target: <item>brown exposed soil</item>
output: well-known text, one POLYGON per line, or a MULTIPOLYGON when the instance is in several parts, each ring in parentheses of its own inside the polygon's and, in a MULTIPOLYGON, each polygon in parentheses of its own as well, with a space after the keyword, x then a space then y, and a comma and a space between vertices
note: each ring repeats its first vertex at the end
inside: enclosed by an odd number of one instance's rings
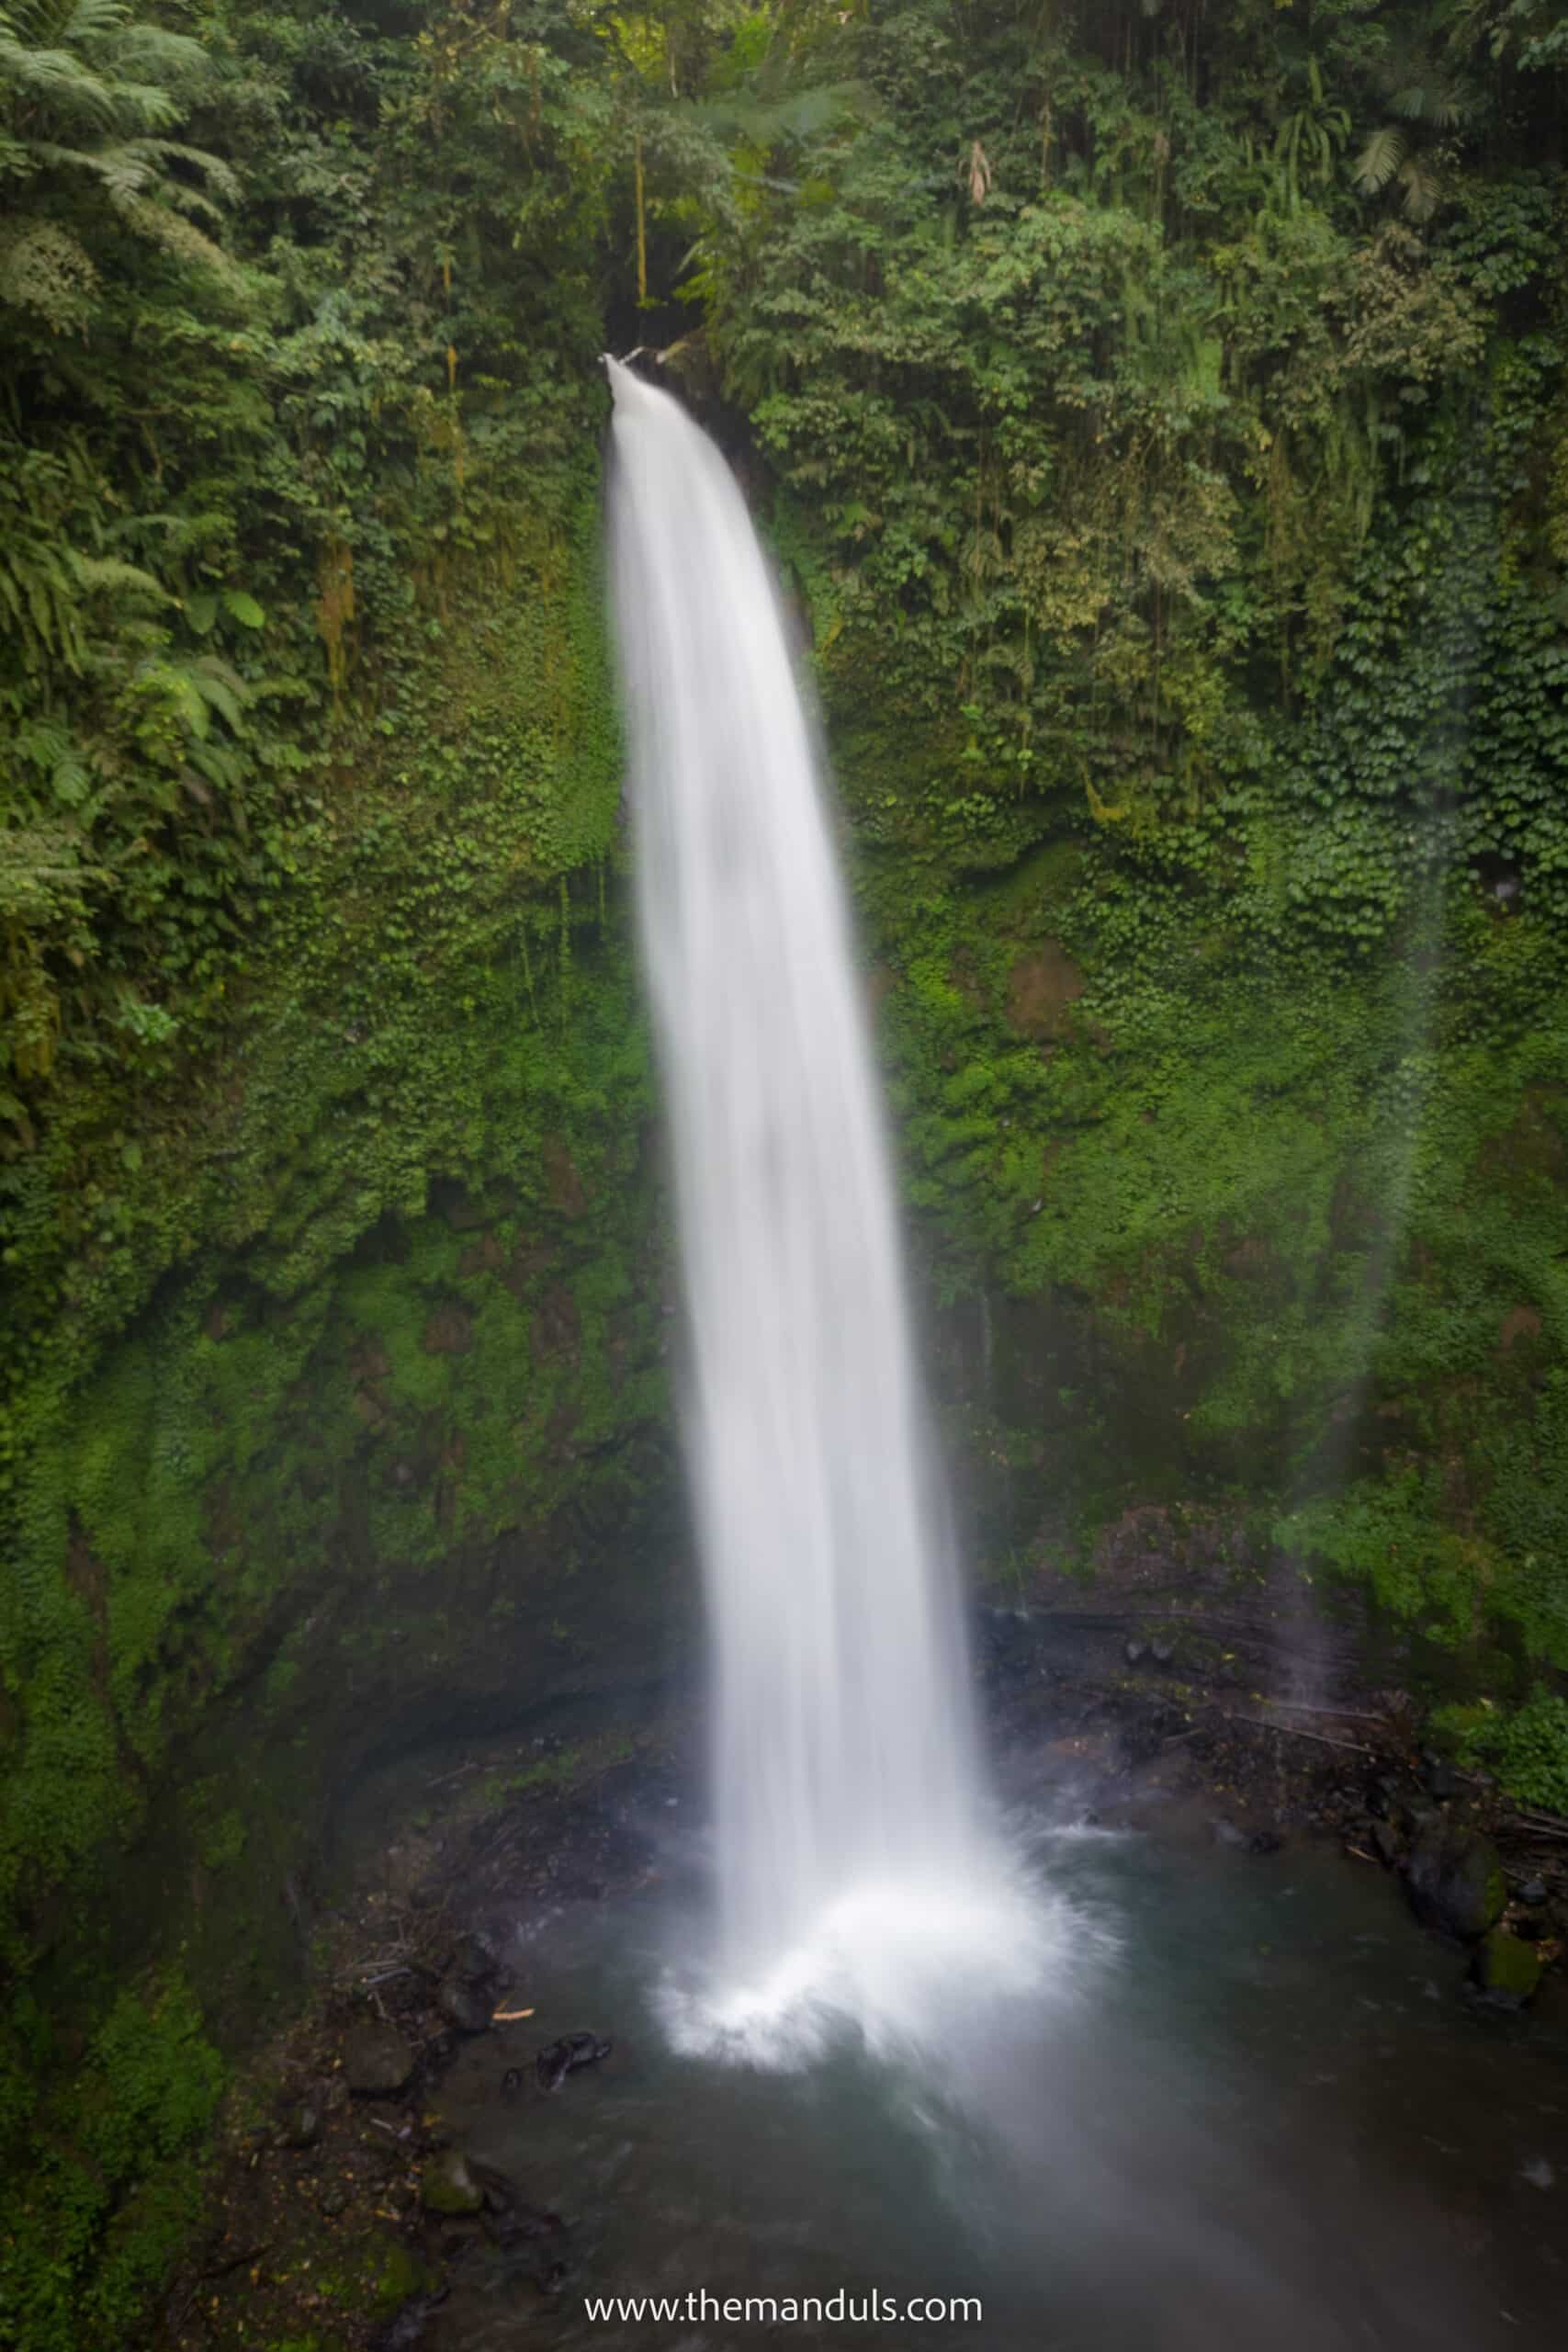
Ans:
POLYGON ((1046 940, 1033 954, 1017 959, 1009 974, 1006 1013, 1011 1025, 1020 1035, 1042 1040, 1060 1038, 1065 1033, 1067 1009, 1082 996, 1085 984, 1080 969, 1056 943, 1046 940))

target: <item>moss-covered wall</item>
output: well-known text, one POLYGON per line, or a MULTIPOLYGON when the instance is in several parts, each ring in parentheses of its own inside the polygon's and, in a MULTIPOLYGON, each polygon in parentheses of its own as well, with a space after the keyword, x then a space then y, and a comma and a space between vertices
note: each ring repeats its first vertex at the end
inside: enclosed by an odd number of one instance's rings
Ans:
MULTIPOLYGON (((874 1004, 903 1144, 906 1185, 953 1442, 981 1563, 1016 1592, 1034 1569, 1088 1563, 1097 1537, 1123 1510, 1146 1502, 1224 1502, 1247 1517, 1256 1541, 1349 1578, 1453 1664, 1449 1690, 1498 1702, 1462 1724, 1538 1803, 1568 1800, 1568 1765, 1548 1761, 1554 1674, 1568 1667, 1568 1460, 1561 1436, 1568 1369, 1568 1016, 1550 910, 1499 899, 1465 865, 1438 877, 1416 922, 1362 956, 1248 955, 1216 890, 1185 889, 1021 807, 1013 837, 964 817, 965 736, 916 718, 883 689, 870 636, 836 625, 820 601, 817 667, 849 810, 874 1004), (1527 1707, 1519 1735, 1498 1729, 1508 1704, 1527 1707)), ((783 544, 809 544, 793 514, 783 544)))
MULTIPOLYGON (((40 2345, 90 2270, 109 2335, 160 2256, 158 2178, 177 2177, 220 2013, 254 2016, 297 1942, 298 1868, 326 1792, 387 1741, 645 1674, 682 1617, 672 1585, 665 1257, 650 1079, 626 924, 618 759, 600 618, 595 481, 585 465, 574 519, 552 529, 517 515, 507 561, 447 588, 446 622, 336 762, 311 863, 282 902, 215 1044, 150 1077, 137 1119, 86 1104, 38 1162, 61 1196, 73 1149, 95 1172, 76 1224, 23 1223, 17 1264, 30 1301, 7 1430, 16 1569, 4 1600, 6 1939, 16 1974, 4 2114, 24 2180, 20 2268, 40 2345), (83 1996, 126 1959, 151 2072, 129 2087, 83 1996), (96 2151, 95 2098, 146 2115, 123 2161, 96 2151), (104 2226, 134 2184, 149 2233, 118 2223, 123 2267, 103 2268, 104 2226)), ((1226 1500, 1271 1537, 1351 1576, 1463 1664, 1455 1686, 1517 1701, 1568 1652, 1560 1555, 1568 1029, 1542 926, 1457 889, 1444 902, 1448 957, 1408 953, 1249 968, 1202 899, 1151 884, 1142 897, 1078 835, 970 826, 953 797, 964 737, 886 692, 866 638, 826 624, 818 654, 934 1356, 978 1566, 1021 1590, 1035 1569, 1089 1559, 1098 1534, 1134 1504, 1226 1500)), ((1519 1785, 1550 1798, 1559 1770, 1545 1688, 1511 1755, 1519 1785)))
POLYGON ((10 1261, 18 1306, 5 1424, 9 1569, 0 1599, 1 1909, 11 1986, 0 2086, 0 2132, 17 2183, 0 2323, 33 2343, 121 2342, 142 2280, 162 2259, 157 2178, 179 2175, 190 2124, 210 2107, 212 2035, 248 2030, 299 1955, 301 1870, 333 1789, 379 1748, 464 1721, 491 1721, 658 1672, 682 1612, 671 1589, 664 1250, 646 1048, 621 899, 620 764, 603 636, 595 469, 589 462, 567 526, 514 512, 506 554, 449 582, 427 646, 351 732, 323 790, 314 861, 278 904, 215 1035, 147 1080, 139 1102, 81 1089, 30 1167, 38 1215, 20 1220, 10 1261), (104 2043, 102 1986, 112 1980, 133 2007, 104 2043), (115 2053, 139 2032, 142 2082, 128 2086, 115 2053), (132 2185, 148 2229, 110 2218, 132 2185), (104 2101, 118 2114, 110 2147, 90 2120, 104 2101))

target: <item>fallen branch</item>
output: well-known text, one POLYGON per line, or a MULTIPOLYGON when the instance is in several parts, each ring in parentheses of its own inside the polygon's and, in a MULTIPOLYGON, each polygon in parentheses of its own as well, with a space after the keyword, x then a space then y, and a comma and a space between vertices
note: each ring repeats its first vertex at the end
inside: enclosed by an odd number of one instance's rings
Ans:
POLYGON ((1272 1698, 1263 1700, 1265 1705, 1336 1720, 1377 1724, 1387 1724, 1385 1714, 1272 1698))
POLYGON ((222 2278, 242 2267, 255 2261, 268 2251, 271 2242, 267 2241, 244 2248, 201 2270, 197 2275, 198 2284, 222 2278))
POLYGON ((1248 1724, 1279 1736, 1308 1740, 1344 1751, 1375 1758, 1378 1752, 1357 1742, 1337 1738, 1299 1726, 1281 1724, 1239 1712, 1226 1714, 1225 1721, 1248 1724))

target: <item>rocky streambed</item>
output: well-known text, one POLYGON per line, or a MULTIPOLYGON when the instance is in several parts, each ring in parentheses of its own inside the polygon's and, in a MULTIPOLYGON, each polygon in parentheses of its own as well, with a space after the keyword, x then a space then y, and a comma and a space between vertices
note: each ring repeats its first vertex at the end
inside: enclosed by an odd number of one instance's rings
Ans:
MULTIPOLYGON (((818 2211, 828 2086, 681 2069, 649 2007, 661 1956, 699 1914, 703 1845, 689 1723, 682 1718, 566 1743, 543 1736, 491 1739, 412 1758, 350 1792, 338 1814, 335 1899, 315 1917, 308 2011, 245 2071, 230 2101, 197 2247, 163 2303, 154 2341, 167 2352, 261 2346, 293 2352, 450 2351, 584 2341, 583 2296, 728 2276, 784 2286, 867 2269, 921 2275, 904 2222, 940 2210, 953 2276, 992 2284, 1005 2343, 1036 2341, 1043 2309, 1005 2219, 1011 2191, 999 2174, 989 2219, 976 2218, 900 2109, 862 2165, 902 2207, 858 2190, 818 2211)), ((1162 2198, 1104 2112, 1150 2098, 1157 2117, 1190 2112, 1193 2094, 1127 2077, 1125 2051, 1146 2031, 1148 2068, 1190 2065, 1204 2096, 1238 2068, 1237 2116, 1167 2156, 1177 2175, 1224 2177, 1274 2102, 1283 2169, 1366 2167, 1404 2219, 1459 2214, 1472 2347, 1488 2343, 1508 2278, 1526 2315, 1568 2291, 1551 2254, 1568 2197, 1568 1996, 1558 1964, 1568 1924, 1568 1825, 1524 1815, 1419 1741, 1414 1707, 1396 1690, 1331 1685, 1308 1701, 1266 1700, 1195 1651, 1168 1612, 1130 1629, 1118 1609, 1073 1610, 1058 1605, 983 1611, 976 1647, 1005 1802, 1051 1880, 1103 1925, 1106 2016, 1147 1981, 1094 2076, 1081 2046, 1034 2049, 1043 2112, 1080 2109, 1084 2165, 1145 2234, 1162 2198), (1401 2128, 1360 2111, 1380 2081, 1401 2128), (1430 2143, 1450 2149, 1429 2179, 1430 2143)), ((1192 2307, 1207 2325, 1281 2325, 1313 2266, 1292 2246, 1272 2287, 1244 2280, 1242 2254, 1196 2273, 1192 2307)), ((1104 2344, 1135 2340, 1143 2305, 1089 2274, 1066 2288, 1063 2256, 1046 2301, 1063 2324, 1111 2296, 1104 2344)), ((828 2069, 868 2113, 887 2092, 850 2050, 828 2069)), ((1322 2352, 1348 2321, 1308 2297, 1306 2344, 1322 2352)), ((1396 2293, 1380 2344, 1423 2340, 1396 2293)), ((982 2129, 963 2100, 945 2126, 962 2143, 982 2129)), ((1198 2209, 1168 2221, 1187 2242, 1214 2226, 1198 2209)), ((1012 2096, 998 2083, 984 2092, 993 2131, 1012 2096)), ((1390 2262, 1419 2304, 1409 2246, 1390 2262)), ((908 2343, 967 2341, 950 2326, 908 2343)), ((1067 2162, 1031 2145, 1028 2166, 1067 2162)))

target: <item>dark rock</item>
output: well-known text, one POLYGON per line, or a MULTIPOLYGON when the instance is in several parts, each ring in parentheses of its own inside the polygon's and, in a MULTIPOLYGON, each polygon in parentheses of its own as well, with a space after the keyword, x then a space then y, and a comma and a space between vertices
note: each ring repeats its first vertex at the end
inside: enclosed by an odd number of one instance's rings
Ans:
POLYGON ((1392 1774, 1381 1774, 1367 1788, 1364 1803, 1369 1814, 1375 1817, 1391 1817, 1401 1809, 1403 1792, 1398 1780, 1392 1774))
POLYGON ((495 1956, 479 1937, 469 1933, 460 1939, 454 1951, 448 1971, 449 1975, 467 1984, 483 1984, 493 1981, 499 1971, 495 1956))
POLYGON ((1392 1868, 1397 1860, 1403 1849, 1403 1840, 1395 1825, 1387 1819, 1377 1819, 1371 1824, 1371 1842, 1383 1863, 1392 1868))
POLYGON ((524 2079, 521 2068, 513 2066, 507 2068, 501 2078, 500 2090, 502 2097, 511 2099, 520 2095, 524 2079))
POLYGON ((1268 1856, 1280 1852, 1284 1844, 1284 1839, 1279 1833, 1266 1828, 1254 1833, 1247 1842, 1248 1852, 1256 1856, 1268 1856))
POLYGON ((558 2239, 564 2233, 564 2225, 559 2215, 555 2212, 515 2202, 486 2221, 486 2229, 494 2243, 504 2248, 543 2239, 558 2239))
POLYGON ((367 2024, 352 2032, 344 2048, 343 2074, 351 2091, 367 2095, 389 2096, 403 2089, 413 2075, 415 2062, 414 2052, 394 2028, 367 2024))
POLYGON ((441 1983, 436 1997, 436 2007, 443 2018, 460 2034, 474 2035, 488 2030, 492 2020, 490 1999, 472 1983, 457 1976, 449 1976, 441 1983))
POLYGON ((1478 1946, 1472 1964, 1472 1976, 1486 1999, 1497 2007, 1521 2008, 1533 1997, 1542 1975, 1542 1964, 1535 1947, 1501 1928, 1494 1928, 1478 1946))
POLYGON ((613 2045, 610 2041, 587 2031, 579 2031, 564 2037, 539 2052, 536 2058, 536 2073, 540 2085, 548 2091, 558 2090, 570 2073, 598 2062, 610 2054, 613 2045))
POLYGON ((1154 1661, 1160 1666, 1168 1666, 1172 1662, 1175 1654, 1173 1645, 1168 1640, 1157 1639, 1151 1644, 1150 1654, 1154 1661))
POLYGON ((372 2340, 372 2352, 413 2352, 425 2332, 427 2322, 434 2312, 446 2299, 450 2290, 444 2286, 430 2291, 420 2293, 403 2305, 388 2324, 372 2340))
POLYGON ((1458 1825, 1437 1822, 1423 1828, 1410 1852, 1406 1866, 1407 1886, 1413 1905, 1421 1917, 1466 1940, 1479 1939, 1498 1921, 1506 1905, 1506 1891, 1500 1860, 1493 1844, 1479 1833, 1458 1825))
POLYGON ((321 2109, 312 2099, 299 2103, 291 2112, 285 2129, 286 2143, 292 2148, 306 2149, 320 2143, 323 2128, 321 2109))
POLYGON ((1537 1873, 1515 1884, 1514 1894, 1517 1901, 1533 1909, 1545 1905, 1549 1896, 1549 1890, 1543 1877, 1537 1873))
POLYGON ((1422 1759, 1422 1783, 1427 1793, 1436 1801, 1441 1803, 1450 1801, 1459 1793, 1460 1782, 1451 1760, 1436 1751, 1428 1750, 1424 1752, 1422 1759))
POLYGON ((515 2185, 504 2172, 470 2155, 468 2160, 469 2172, 481 2189, 485 2211, 491 2214, 506 2213, 516 2208, 520 2201, 515 2185))
POLYGON ((485 2202, 484 2190, 471 2171, 468 2160, 459 2150, 451 2150, 433 2159, 425 2167, 421 2183, 421 2199, 427 2211, 448 2218, 479 2213, 485 2202))
POLYGON ((348 2188, 340 2181, 329 2181, 322 2185, 317 2194, 317 2203, 320 2211, 328 2217, 335 2218, 344 2212, 350 2201, 348 2188))
POLYGON ((568 2275, 566 2230, 558 2213, 518 2203, 499 2215, 483 2217, 485 2231, 502 2256, 547 2293, 560 2285, 568 2275))
POLYGON ((1129 1638, 1124 1645, 1123 1654, 1126 1663, 1131 1668, 1140 1664, 1146 1654, 1146 1645, 1140 1640, 1129 1638))

